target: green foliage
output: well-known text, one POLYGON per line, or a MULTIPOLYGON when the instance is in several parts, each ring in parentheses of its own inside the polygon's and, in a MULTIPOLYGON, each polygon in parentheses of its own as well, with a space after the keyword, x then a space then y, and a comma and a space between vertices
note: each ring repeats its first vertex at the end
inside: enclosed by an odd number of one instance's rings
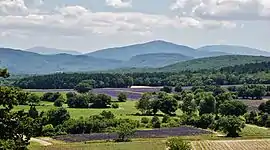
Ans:
POLYGON ((116 108, 115 109, 119 108, 119 104, 117 103, 113 103, 112 106, 112 108, 116 108))
POLYGON ((55 134, 55 130, 52 124, 48 124, 42 127, 42 134, 45 136, 54 136, 55 134))
POLYGON ((36 118, 39 116, 39 112, 37 110, 35 106, 31 106, 28 112, 28 113, 30 117, 35 119, 36 118))
POLYGON ((149 114, 151 110, 150 104, 151 104, 150 98, 151 100, 151 94, 147 93, 145 93, 145 95, 144 93, 138 102, 137 102, 135 107, 140 111, 141 111, 142 114, 149 114))
POLYGON ((247 107, 243 102, 237 101, 227 101, 225 102, 219 106, 219 113, 223 115, 233 115, 237 116, 244 115, 247 111, 247 107))
POLYGON ((62 107, 65 101, 64 98, 60 97, 54 102, 54 106, 58 107, 62 107))
POLYGON ((63 124, 66 120, 70 119, 70 115, 68 111, 64 108, 60 108, 56 109, 53 109, 48 111, 47 114, 47 124, 52 124, 54 127, 58 125, 63 124))
POLYGON ((148 124, 150 121, 150 119, 146 117, 142 117, 141 119, 141 123, 146 124, 148 124))
POLYGON ((108 108, 111 104, 111 97, 109 95, 103 94, 98 94, 94 100, 92 105, 90 106, 93 108, 108 108))
POLYGON ((162 123, 168 123, 169 119, 170 121, 170 116, 166 115, 164 115, 162 119, 162 123))
POLYGON ((92 86, 93 83, 87 81, 83 81, 81 82, 74 87, 76 88, 74 88, 77 92, 82 93, 86 93, 90 91, 91 89, 92 91, 93 85, 92 86))
POLYGON ((181 110, 185 113, 189 115, 190 115, 196 111, 197 110, 197 106, 194 99, 194 95, 192 94, 188 94, 183 98, 183 102, 180 106, 181 110))
POLYGON ((106 119, 114 119, 115 118, 114 114, 110 111, 103 111, 100 115, 106 119))
POLYGON ((119 92, 118 99, 119 102, 123 102, 127 101, 127 95, 125 93, 121 92, 120 94, 119 92))
POLYGON ((78 94, 72 97, 70 97, 67 99, 67 103, 70 108, 88 108, 89 106, 89 104, 91 101, 93 95, 93 99, 95 99, 95 95, 83 94, 78 94))
POLYGON ((133 125, 128 123, 121 123, 116 129, 117 135, 118 133, 118 137, 117 141, 120 142, 130 141, 129 140, 129 138, 134 135, 135 131, 135 129, 133 125))
POLYGON ((167 93, 171 93, 172 91, 172 87, 168 86, 165 86, 159 90, 167 93))
POLYGON ((161 127, 161 123, 159 118, 156 116, 154 116, 151 120, 151 124, 153 128, 160 128, 161 127))
POLYGON ((187 142, 180 138, 171 138, 167 140, 166 145, 170 150, 191 150, 192 148, 190 142, 187 142))
POLYGON ((182 92, 183 90, 181 85, 179 84, 178 83, 175 87, 174 91, 177 92, 182 92))
POLYGON ((33 93, 32 93, 28 95, 27 100, 29 104, 29 105, 34 106, 38 105, 40 102, 40 98, 37 94, 33 93))
POLYGON ((261 112, 267 113, 270 114, 270 100, 269 100, 265 103, 261 103, 258 108, 261 112))
POLYGON ((6 78, 10 76, 10 75, 7 69, 1 69, 0 67, 0 77, 6 78))
POLYGON ((199 117, 201 118, 197 121, 196 126, 201 128, 206 129, 212 124, 214 123, 215 119, 214 115, 210 114, 203 114, 203 115, 199 117))
POLYGON ((241 132, 241 131, 245 126, 245 122, 242 118, 234 116, 224 116, 226 117, 221 117, 218 121, 217 126, 218 124, 218 129, 222 131, 227 134, 228 137, 238 137, 240 132, 241 132))
POLYGON ((177 101, 174 97, 167 95, 163 97, 160 100, 160 104, 159 109, 164 113, 170 115, 174 115, 176 110, 177 110, 178 106, 178 102, 177 101))
MULTIPOLYGON (((13 111, 13 107, 19 104, 19 101, 20 97, 22 91, 20 91, 14 88, 10 87, 4 87, 0 86, 0 134, 0 148, 3 149, 26 149, 26 148, 29 143, 29 141, 32 136, 35 129, 33 123, 34 125, 34 119, 29 117, 29 114, 24 112, 25 111, 13 111)), ((3 75, 0 75, 5 77, 5 75, 1 73, 3 75)))
POLYGON ((200 102, 199 106, 199 110, 200 114, 204 114, 215 113, 216 111, 216 100, 214 96, 212 94, 208 93, 207 96, 206 94, 204 98, 203 96, 203 98, 200 102))
POLYGON ((41 99, 43 101, 55 102, 60 96, 61 98, 61 94, 58 92, 54 93, 50 92, 48 92, 44 94, 43 95, 41 99))

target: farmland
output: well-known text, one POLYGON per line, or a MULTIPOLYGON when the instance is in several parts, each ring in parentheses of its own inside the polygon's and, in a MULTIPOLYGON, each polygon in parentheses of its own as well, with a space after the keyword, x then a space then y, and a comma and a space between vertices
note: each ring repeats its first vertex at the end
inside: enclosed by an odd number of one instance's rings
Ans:
POLYGON ((193 149, 196 150, 221 150, 219 149, 226 150, 269 150, 270 146, 270 139, 263 139, 261 140, 227 140, 207 141, 209 140, 203 141, 196 141, 192 142, 193 149))

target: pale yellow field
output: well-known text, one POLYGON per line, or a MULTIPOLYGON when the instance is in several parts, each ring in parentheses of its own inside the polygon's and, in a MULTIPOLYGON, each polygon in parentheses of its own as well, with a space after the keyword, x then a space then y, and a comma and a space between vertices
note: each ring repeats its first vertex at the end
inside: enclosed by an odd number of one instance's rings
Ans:
POLYGON ((209 140, 201 141, 194 141, 192 142, 192 146, 194 150, 270 150, 270 139, 262 139, 260 140, 227 140, 207 141, 209 140))

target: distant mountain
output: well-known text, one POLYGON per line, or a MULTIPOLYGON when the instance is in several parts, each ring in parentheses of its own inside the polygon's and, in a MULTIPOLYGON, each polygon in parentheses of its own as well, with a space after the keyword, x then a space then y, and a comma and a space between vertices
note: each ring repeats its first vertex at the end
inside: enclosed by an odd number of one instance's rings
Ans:
POLYGON ((171 53, 154 53, 150 54, 145 54, 134 56, 128 61, 126 62, 124 62, 123 66, 128 67, 135 67, 139 68, 148 67, 155 67, 153 68, 161 67, 179 62, 193 59, 192 57, 181 55, 183 54, 171 53))
POLYGON ((203 58, 195 59, 183 62, 175 63, 177 64, 170 65, 157 69, 157 71, 173 72, 176 71, 192 70, 207 69, 218 69, 223 67, 239 65, 244 64, 253 63, 266 62, 270 61, 270 57, 258 56, 237 55, 236 55, 224 55, 226 56, 222 56, 203 58))
POLYGON ((113 68, 116 68, 122 64, 122 61, 113 60, 97 58, 89 56, 79 55, 75 55, 77 56, 66 54, 46 55, 42 55, 30 52, 23 51, 19 50, 0 48, 0 67, 7 67, 12 74, 16 73, 17 74, 45 74, 59 72, 82 72, 100 70, 105 70, 113 68))
POLYGON ((65 54, 76 55, 82 55, 82 53, 76 51, 70 50, 64 50, 52 48, 42 47, 32 47, 34 48, 27 49, 24 51, 32 52, 45 55, 61 54, 65 54))
POLYGON ((176 44, 164 41, 156 40, 158 41, 154 41, 141 44, 137 44, 128 46, 112 48, 100 50, 90 53, 86 54, 89 56, 94 56, 92 57, 111 59, 120 60, 124 60, 126 61, 130 59, 134 56, 138 55, 156 53, 174 53, 181 54, 185 56, 193 57, 197 58, 214 56, 225 55, 228 53, 220 52, 210 52, 198 51, 190 47, 176 44))
POLYGON ((210 45, 202 47, 196 50, 206 52, 219 52, 232 54, 237 55, 245 55, 262 56, 270 56, 270 52, 264 51, 257 49, 241 46, 225 45, 210 45))

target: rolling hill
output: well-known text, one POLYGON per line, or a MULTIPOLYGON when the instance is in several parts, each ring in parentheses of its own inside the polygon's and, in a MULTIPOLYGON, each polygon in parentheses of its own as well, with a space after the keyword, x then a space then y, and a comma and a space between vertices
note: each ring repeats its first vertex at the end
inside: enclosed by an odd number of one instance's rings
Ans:
POLYGON ((242 46, 224 45, 210 45, 202 47, 196 50, 206 52, 220 52, 232 54, 237 55, 245 55, 262 56, 270 56, 270 52, 267 52, 262 50, 246 47, 242 46))
POLYGON ((128 61, 123 63, 123 66, 126 67, 135 67, 140 68, 147 67, 151 67, 155 68, 162 67, 179 62, 180 62, 193 59, 192 57, 181 55, 183 54, 171 53, 154 53, 150 54, 145 54, 134 56, 128 61))
POLYGON ((65 50, 52 48, 42 47, 35 47, 27 49, 25 51, 36 53, 44 55, 48 55, 59 54, 63 54, 78 55, 82 55, 82 53, 76 51, 70 50, 65 50))
POLYGON ((164 72, 173 71, 171 72, 178 71, 191 70, 210 69, 218 69, 223 67, 239 65, 244 64, 253 63, 266 62, 270 61, 270 57, 258 56, 237 55, 236 55, 224 55, 226 56, 222 56, 203 58, 195 59, 183 62, 175 63, 177 64, 170 65, 160 68, 157 69, 157 71, 166 71, 164 72))
POLYGON ((104 70, 108 69, 115 68, 123 63, 120 61, 106 59, 96 58, 88 56, 80 55, 59 54, 53 55, 42 55, 30 52, 18 50, 2 48, 0 50, 0 67, 7 67, 12 74, 45 74, 59 72, 79 72, 99 70, 104 70))
POLYGON ((215 56, 225 55, 228 53, 218 52, 209 52, 199 51, 187 46, 179 45, 172 43, 164 41, 156 40, 158 41, 153 41, 141 44, 137 44, 128 46, 112 48, 100 50, 90 53, 86 55, 91 56, 98 58, 102 58, 120 60, 127 61, 133 57, 133 56, 145 54, 158 53, 172 53, 183 54, 181 55, 197 58, 215 56))

